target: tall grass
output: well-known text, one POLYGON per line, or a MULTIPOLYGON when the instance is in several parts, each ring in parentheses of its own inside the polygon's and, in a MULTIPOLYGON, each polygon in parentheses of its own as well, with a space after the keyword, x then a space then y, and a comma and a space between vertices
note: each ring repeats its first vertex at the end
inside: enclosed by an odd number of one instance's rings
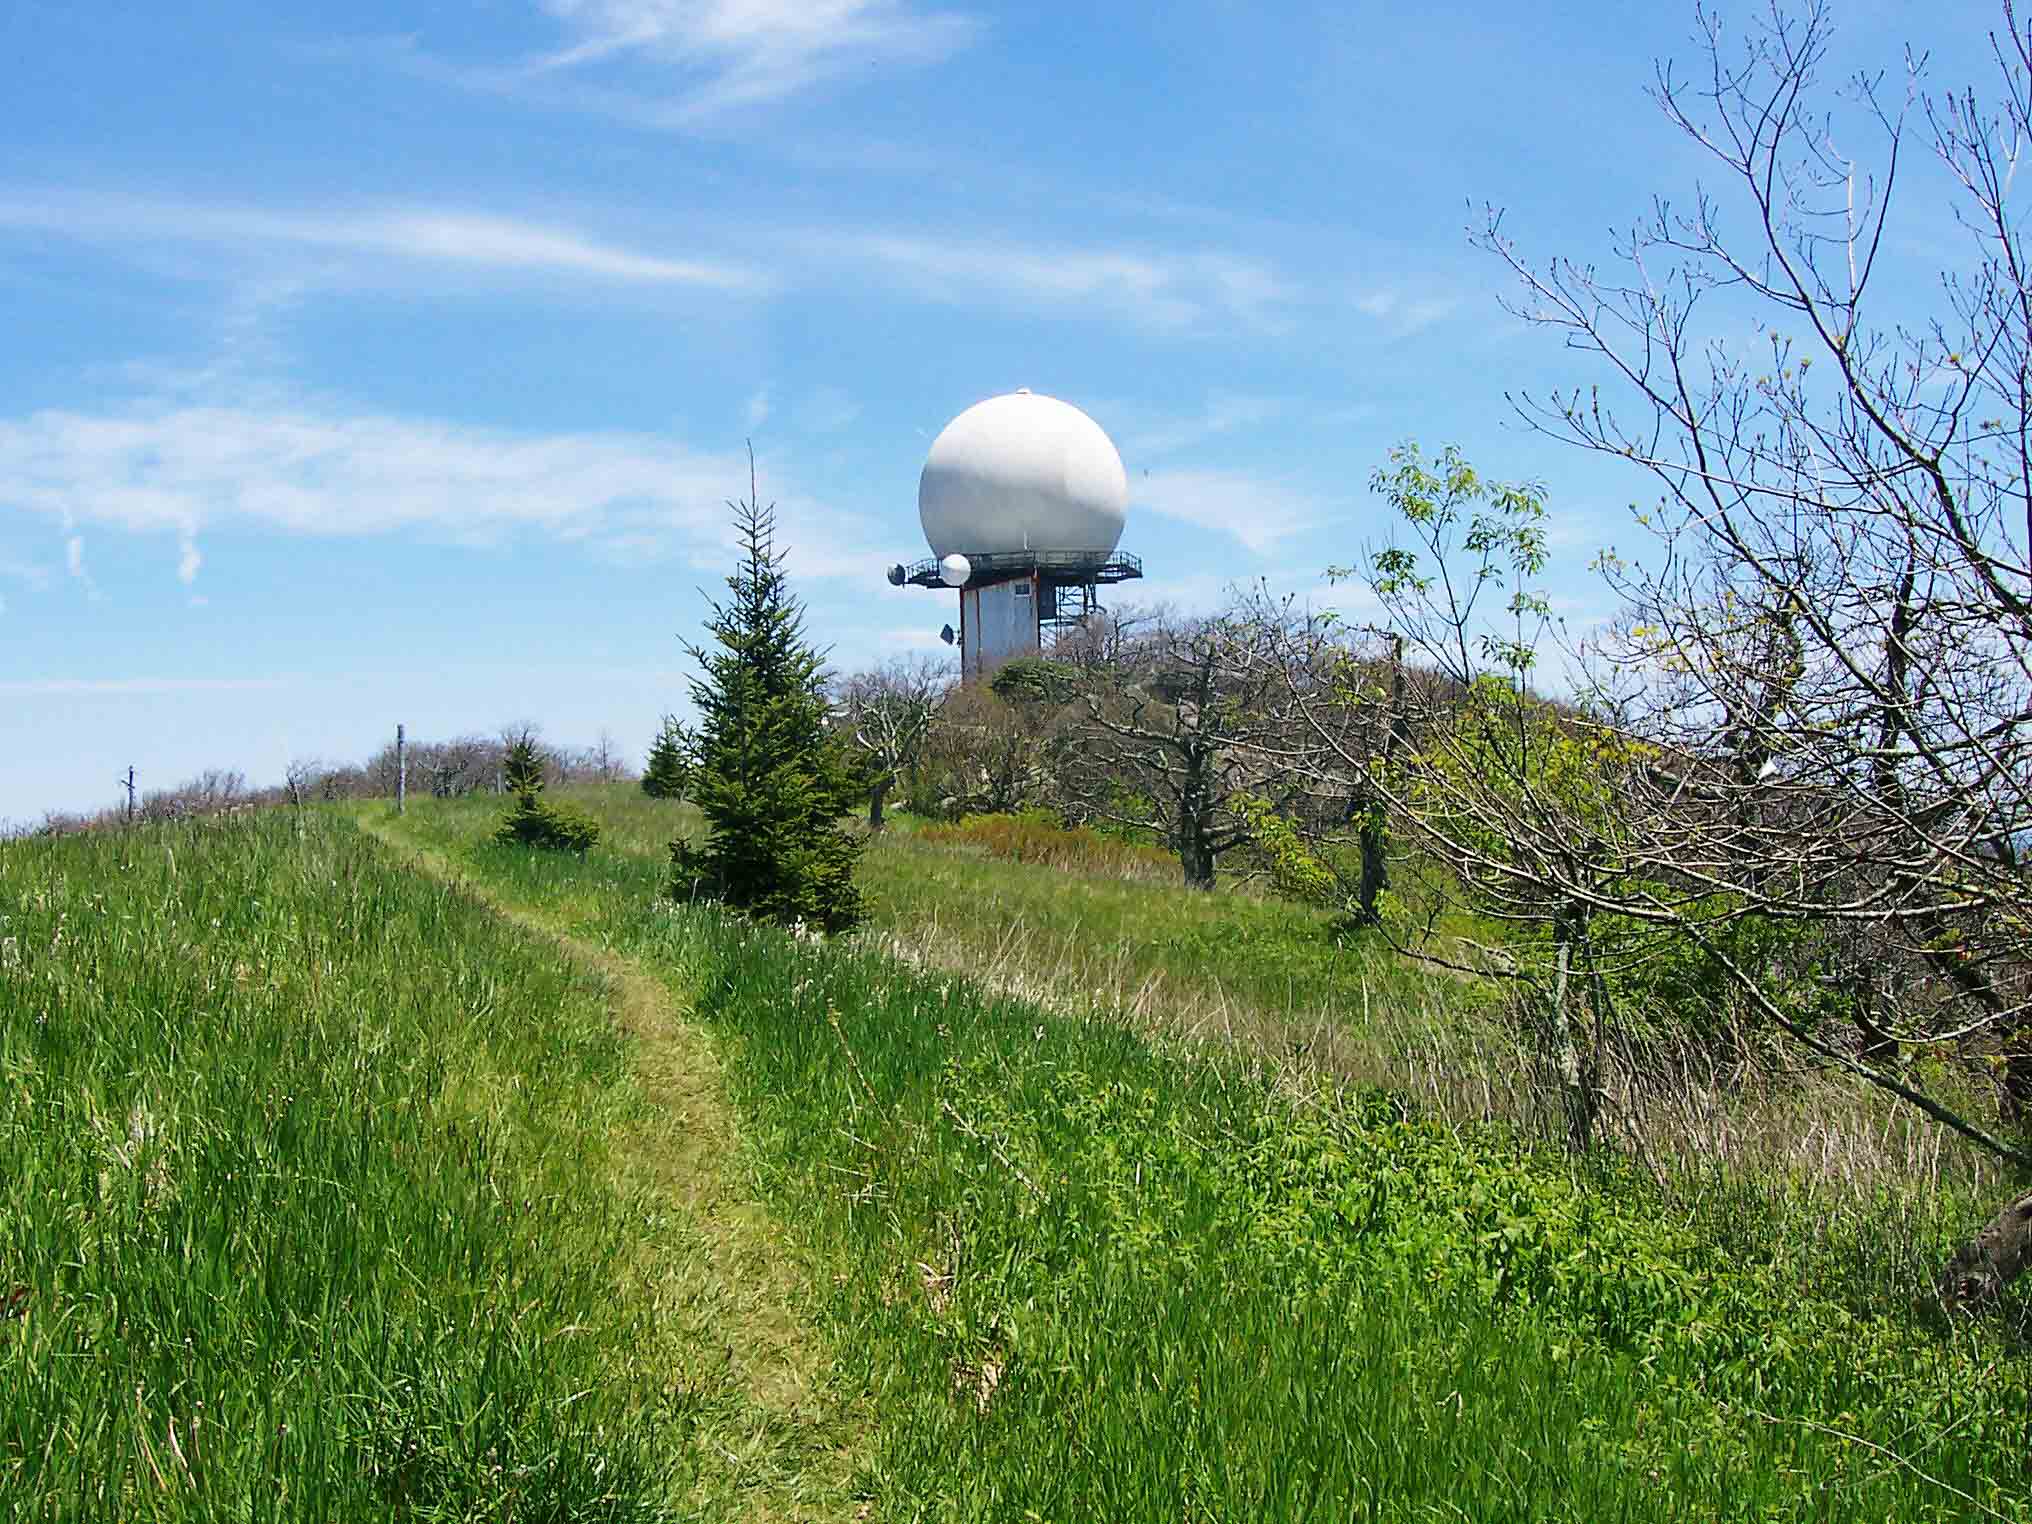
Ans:
POLYGON ((0 846, 0 1306, 0 1515, 12 1519, 645 1519, 674 1517, 711 1501, 692 1437, 734 1401, 714 1373, 722 1352, 690 1348, 644 1289, 644 1252, 683 1258, 682 1230, 615 1184, 607 1137, 640 1109, 600 988, 553 950, 516 936, 466 898, 399 870, 346 823, 314 811, 0 846))
POLYGON ((1407 1115, 1389 1098, 1327 1095, 1296 1103, 1219 1058, 1157 1051, 1116 1024, 1059 1020, 959 984, 906 976, 866 953, 792 951, 777 938, 674 917, 666 938, 719 941, 726 966, 709 1010, 741 1037, 744 1103, 761 1118, 785 1206, 811 1219, 852 1277, 834 1312, 886 1412, 886 1502, 928 1517, 1572 1518, 1965 1518, 1975 1505, 2022 1513, 2028 1372, 1885 1315, 1859 1316, 1822 1290, 1796 1284, 1782 1245, 1725 1251, 1675 1223, 1637 1177, 1578 1179, 1500 1134, 1466 1135, 1407 1115))
MULTIPOLYGON (((916 822, 869 840, 859 871, 876 933, 900 956, 925 965, 952 969, 1045 1002, 1141 1013, 1189 1029, 1240 1031, 1259 1022, 1290 1030, 1294 1042, 1325 1019, 1340 1030, 1360 1025, 1365 1002, 1469 1008, 1473 994, 1458 980, 1431 976, 1405 963, 1372 935, 1348 932, 1326 911, 1273 898, 1224 889, 1212 895, 1183 889, 1173 860, 1162 875, 1133 869, 1150 850, 1010 817, 986 817, 952 829, 916 822)), ((656 885, 671 837, 702 829, 697 812, 619 788, 581 788, 569 794, 603 821, 613 851, 641 862, 644 888, 656 885)), ((496 804, 471 799, 434 807, 433 819, 465 839, 496 804)))
MULTIPOLYGON (((1834 1227, 1792 1217, 1780 1191, 1716 1187, 1693 1211, 1630 1164, 1601 1159, 1580 1174, 1509 1128, 1451 1122, 1403 1096, 1341 1085, 1243 1045, 1184 1042, 1071 999, 1045 1006, 934 968, 904 968, 872 937, 823 948, 659 901, 652 859, 599 853, 555 883, 583 929, 701 991, 701 1015, 721 1033, 761 1187, 805 1236, 847 1386, 868 1391, 876 1444, 862 1482, 879 1516, 922 1518, 1745 1519, 2030 1518, 2023 1466, 2032 1435, 2032 1371, 2008 1344, 1886 1302, 1883 1256, 1914 1224, 1856 1216, 1834 1227)), ((519 895, 550 892, 530 870, 473 840, 454 812, 435 812, 411 828, 452 845, 472 868, 519 895)))
MULTIPOLYGON (((1531 1134, 1559 1132, 1564 1118, 1492 989, 1400 959, 1374 932, 1347 932, 1328 913, 1262 895, 1190 892, 1178 884, 1055 869, 926 843, 908 818, 869 844, 860 871, 874 920, 868 934, 911 967, 952 972, 1066 1015, 1106 1014, 1160 1033, 1249 1053, 1285 1072, 1293 1082, 1383 1087, 1412 1098, 1425 1112, 1463 1124, 1502 1122, 1531 1134)), ((1888 1246, 1879 1261, 1900 1263, 1895 1296, 1915 1294, 1937 1265, 1926 1262, 1943 1236, 1979 1223, 2015 1180, 1990 1158, 1945 1140, 1942 1131, 1893 1099, 1844 1078, 1735 1061, 1728 1055, 1615 1050, 1606 1055, 1604 1126, 1615 1144, 1683 1192, 1685 1208, 1738 1219, 1757 1196, 1760 1225, 1785 1218, 1811 1234, 1882 1227, 1888 1246)), ((696 813, 620 788, 586 788, 575 794, 608 825, 620 872, 645 896, 657 893, 669 837, 700 828, 696 813)), ((467 800, 437 817, 447 837, 467 835, 488 808, 467 800)))

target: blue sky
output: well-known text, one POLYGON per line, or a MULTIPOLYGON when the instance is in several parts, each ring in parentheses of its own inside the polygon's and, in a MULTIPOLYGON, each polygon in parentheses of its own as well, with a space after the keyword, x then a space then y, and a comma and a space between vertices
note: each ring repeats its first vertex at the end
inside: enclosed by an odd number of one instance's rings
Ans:
MULTIPOLYGON (((363 758, 403 723, 431 738, 532 718, 569 745, 609 729, 639 761, 662 711, 683 707, 682 649, 730 560, 726 499, 746 492, 745 438, 780 516, 812 632, 846 668, 928 647, 952 612, 938 595, 886 586, 883 568, 922 553, 914 490, 925 449, 946 420, 981 397, 1027 385, 1089 410, 1121 446, 1133 490, 1125 544, 1151 573, 1129 596, 1204 609, 1236 578, 1320 597, 1321 573, 1388 529, 1365 484, 1394 441, 1457 442, 1489 473, 1543 478, 1553 491, 1563 605, 1588 614, 1591 550, 1626 535, 1626 506, 1646 485, 1520 431, 1501 393, 1600 377, 1501 310, 1508 273, 1465 241, 1472 203, 1496 202, 1528 251, 1607 257, 1610 232, 1701 169, 1642 92, 1658 56, 1693 57, 1691 7, 1584 4, 1014 6, 939 0, 428 0, 330 5, 11 0, 0 12, 7 81, 0 218, 0 821, 108 804, 129 762, 146 788, 222 765, 269 783, 292 757, 363 758)), ((1932 7, 1838 5, 1844 49, 1888 67, 1932 7)), ((1947 59, 1973 58, 1991 11, 1967 8, 1947 59)))

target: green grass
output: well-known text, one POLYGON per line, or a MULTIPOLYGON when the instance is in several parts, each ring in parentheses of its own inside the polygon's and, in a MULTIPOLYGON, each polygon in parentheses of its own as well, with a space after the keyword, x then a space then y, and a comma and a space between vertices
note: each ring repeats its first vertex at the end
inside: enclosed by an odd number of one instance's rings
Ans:
MULTIPOLYGON (((1376 1090, 1302 1087, 1240 1046, 1173 1042, 1075 999, 1041 1004, 930 968, 901 968, 883 946, 912 913, 884 872, 908 877, 908 843, 871 852, 868 873, 884 929, 828 948, 656 901, 662 865, 632 837, 661 840, 673 815, 615 802, 623 851, 541 864, 479 842, 488 814, 477 806, 419 809, 405 825, 510 895, 543 905, 689 991, 723 1043, 756 1177, 819 1271, 819 1316, 849 1389, 867 1393, 873 1443, 860 1480, 879 1517, 939 1519, 1950 1519, 2031 1517, 2025 1469, 2032 1440, 2032 1372, 2021 1352, 1987 1331, 1937 1326, 1884 1292, 1945 1248, 1951 1212, 1800 1221, 1788 1186, 1735 1178, 1689 1203, 1609 1159, 1580 1174, 1500 1128, 1451 1128, 1376 1090)), ((1074 892, 991 864, 976 885, 991 906, 1048 909, 1074 892)), ((1160 949, 1181 930, 1136 901, 1121 899, 1124 932, 1160 949)))
MULTIPOLYGON (((1225 885, 1212 895, 1188 890, 1170 874, 1069 873, 997 858, 978 848, 925 840, 912 816, 894 814, 892 828, 871 841, 862 859, 861 878, 875 931, 900 942, 913 957, 1021 989, 1038 998, 1182 1022, 1221 1023, 1253 1030, 1282 1024, 1301 1041, 1326 1017, 1343 1036, 1362 1028, 1365 1010, 1439 1004, 1463 1016, 1473 1000, 1461 981, 1430 975, 1400 959, 1372 934, 1346 932, 1328 912, 1225 885)), ((566 791, 600 818, 613 852, 640 860, 644 888, 658 884, 670 837, 701 828, 695 810, 652 800, 625 786, 566 791)), ((500 809, 492 799, 469 799, 433 807, 461 832, 500 809)))
MULTIPOLYGON (((1464 1123, 1493 1120, 1556 1135, 1564 1126, 1493 987, 1423 967, 1396 954, 1376 933, 1344 933, 1326 912, 1227 885, 1209 896, 1173 882, 1061 871, 920 840, 919 821, 904 814, 865 851, 860 872, 873 919, 867 935, 910 966, 951 972, 1065 1015, 1101 1015, 1162 1033, 1215 1042, 1290 1073, 1294 1081, 1388 1087, 1433 1114, 1464 1123)), ((1941 1130, 1880 1093, 1824 1076, 1676 1072, 1611 1064, 1612 1100, 1604 1127, 1625 1148, 1637 1144, 1688 1198, 1682 1209, 1709 1214, 1720 1228, 1827 1237, 1823 1255, 1872 1260, 1904 1297, 1923 1277, 1917 1260, 1949 1220, 1958 1226, 2011 1189, 2013 1180, 1977 1151, 1942 1144, 1941 1130)), ((567 791, 607 826, 607 868, 646 898, 661 891, 669 837, 699 829, 697 813, 616 785, 567 791)), ((501 806, 484 799, 431 805, 445 842, 471 837, 501 806)))
POLYGON ((0 1517, 27 1520, 409 1519, 602 1520, 726 1517, 802 1442, 753 1412, 724 1339, 708 1264, 714 1245, 681 1211, 625 1183, 614 1140, 645 1117, 603 986, 553 948, 510 929, 469 898, 406 871, 339 817, 313 811, 0 846, 0 1306, 0 1517))

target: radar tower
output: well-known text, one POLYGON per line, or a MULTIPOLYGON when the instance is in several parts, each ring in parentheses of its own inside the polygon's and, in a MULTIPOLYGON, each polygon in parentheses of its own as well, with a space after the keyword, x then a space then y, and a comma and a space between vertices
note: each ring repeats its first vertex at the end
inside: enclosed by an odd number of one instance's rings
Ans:
POLYGON ((934 441, 920 476, 919 515, 932 556, 913 564, 890 567, 891 584, 957 589, 960 595, 959 643, 963 681, 985 676, 1011 658, 1042 653, 1044 632, 1081 624, 1098 610, 1097 589, 1143 576, 1140 559, 1117 550, 1126 519, 1127 479, 1118 450, 1096 422, 1071 404, 1024 389, 977 403, 954 418, 934 441))

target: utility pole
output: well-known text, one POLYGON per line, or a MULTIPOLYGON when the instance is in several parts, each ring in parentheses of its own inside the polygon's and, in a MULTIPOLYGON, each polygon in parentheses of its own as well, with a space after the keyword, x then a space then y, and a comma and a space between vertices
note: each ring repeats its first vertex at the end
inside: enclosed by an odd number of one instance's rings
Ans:
MULTIPOLYGON (((131 764, 126 773, 124 784, 126 795, 126 824, 132 826, 135 809, 135 769, 131 764)), ((116 779, 116 784, 123 781, 116 779)))
POLYGON ((398 776, 397 781, 396 807, 398 815, 404 812, 406 800, 406 742, 404 725, 398 723, 396 743, 398 776))

